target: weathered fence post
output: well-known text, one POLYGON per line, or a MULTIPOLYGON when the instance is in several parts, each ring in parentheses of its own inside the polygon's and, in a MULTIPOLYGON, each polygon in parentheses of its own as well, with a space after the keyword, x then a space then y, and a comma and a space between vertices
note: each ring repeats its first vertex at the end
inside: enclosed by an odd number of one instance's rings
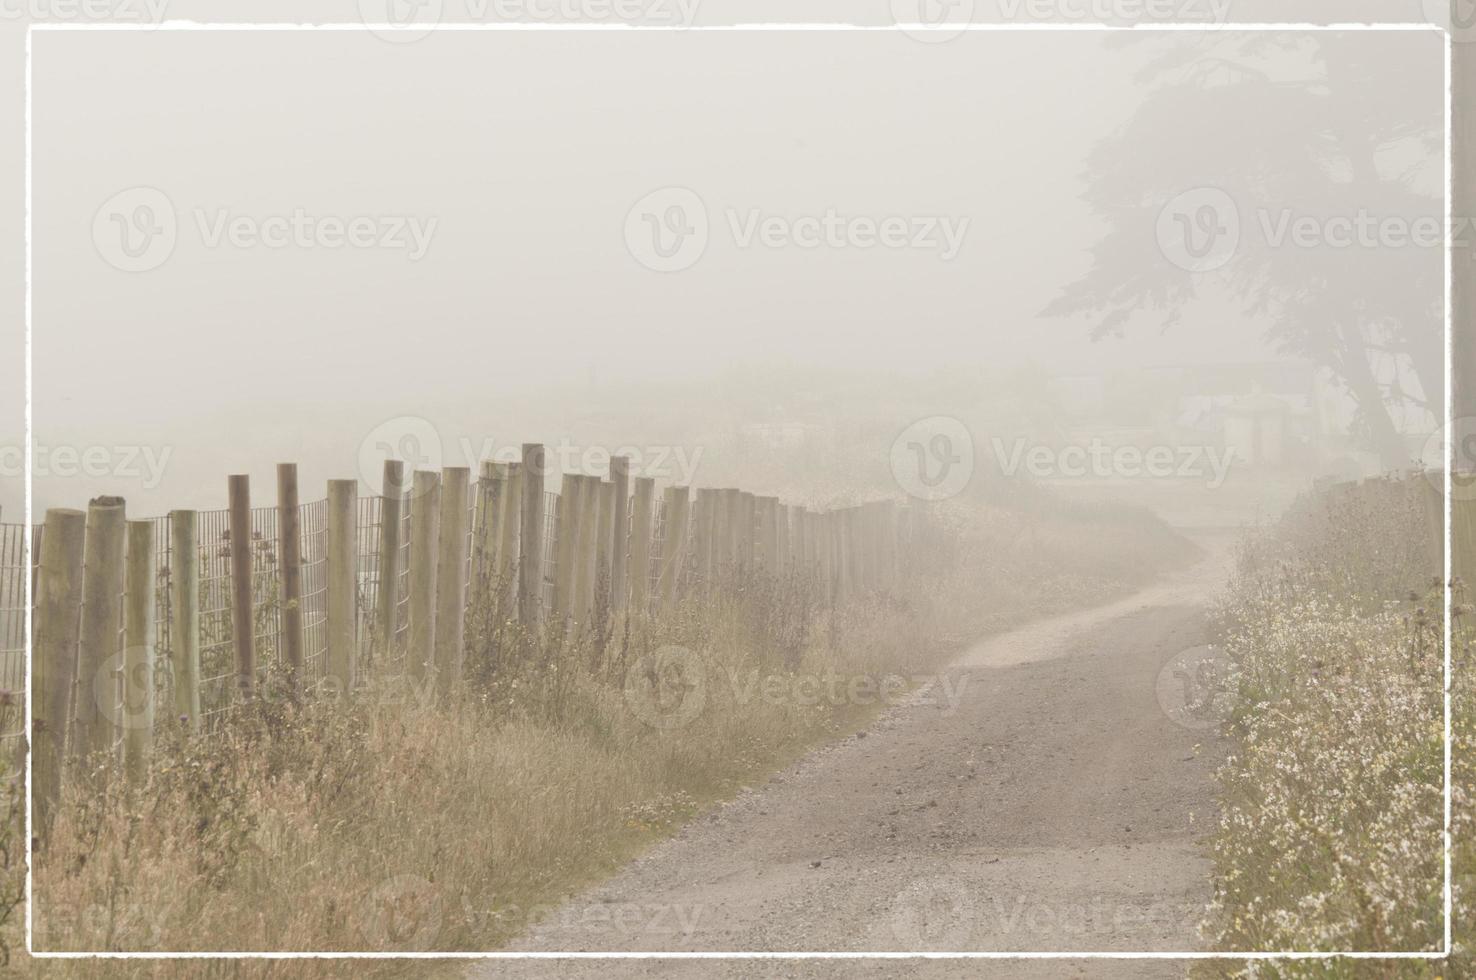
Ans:
POLYGON ((794 561, 797 569, 805 581, 813 580, 810 548, 812 516, 807 507, 796 506, 794 510, 794 525, 792 535, 792 549, 794 561))
POLYGON ((602 632, 608 623, 613 605, 611 587, 615 538, 614 533, 615 487, 611 481, 598 481, 598 510, 596 552, 595 556, 596 566, 593 600, 599 627, 602 632))
POLYGON ((781 503, 776 506, 776 544, 778 559, 777 574, 783 574, 794 567, 793 546, 792 517, 793 508, 789 505, 781 503))
POLYGON ((688 488, 672 486, 664 490, 664 511, 665 515, 658 580, 658 592, 664 607, 669 610, 675 606, 678 596, 679 581, 686 554, 686 545, 688 488))
POLYGON ((50 509, 46 513, 36 585, 36 612, 33 663, 34 690, 32 726, 33 776, 38 835, 44 843, 62 786, 71 695, 77 673, 84 572, 84 539, 87 516, 80 510, 50 509))
POLYGON ((75 755, 81 758, 104 752, 115 762, 118 748, 112 720, 120 698, 118 654, 122 651, 122 601, 125 583, 126 518, 124 500, 116 497, 98 497, 90 502, 86 520, 79 672, 76 705, 75 755))
POLYGON ((655 483, 652 477, 636 477, 630 535, 630 605, 637 615, 644 616, 649 612, 650 558, 652 539, 652 506, 655 483))
POLYGON ((441 494, 440 539, 436 590, 437 594, 435 652, 435 661, 438 687, 443 694, 449 693, 461 679, 464 657, 464 635, 468 554, 468 496, 471 471, 466 467, 446 467, 443 471, 441 494))
POLYGON ((741 558, 740 529, 740 492, 733 488, 725 488, 719 491, 720 499, 720 510, 722 556, 723 564, 736 570, 741 558))
POLYGON ((515 603, 517 592, 515 578, 519 564, 519 557, 522 504, 522 470, 519 462, 505 463, 506 471, 498 550, 499 562, 497 572, 504 591, 500 598, 515 603))
POLYGON ((487 594, 500 565, 499 548, 501 537, 502 512, 506 490, 506 465, 486 459, 481 463, 476 484, 472 566, 474 571, 472 582, 473 596, 480 597, 487 594))
POLYGON ((123 668, 124 691, 118 721, 123 732, 125 771, 130 781, 142 782, 152 752, 154 728, 154 682, 156 583, 154 521, 134 520, 127 523, 127 561, 125 615, 125 650, 123 668))
POLYGON ((230 567, 231 573, 231 620, 237 679, 237 695, 240 700, 249 700, 254 697, 256 676, 254 637, 252 523, 249 475, 237 474, 228 478, 230 567))
POLYGON ((402 551, 403 506, 406 492, 403 461, 386 459, 383 466, 380 501, 380 532, 378 553, 375 622, 375 655, 389 659, 399 625, 400 566, 402 551))
POLYGON ((888 587, 895 587, 898 580, 898 519, 895 500, 884 500, 879 509, 879 518, 881 525, 881 550, 880 555, 882 563, 881 578, 882 584, 888 587))
POLYGON ((624 456, 613 456, 610 462, 610 475, 613 486, 614 507, 613 516, 613 549, 610 578, 612 609, 617 614, 625 610, 628 599, 629 540, 630 514, 629 487, 629 458, 624 456))
POLYGON ((1467 590, 1466 602, 1470 603, 1476 595, 1476 499, 1465 494, 1452 494, 1451 546, 1452 575, 1462 579, 1467 590))
POLYGON ((543 559, 545 458, 544 447, 537 443, 524 443, 522 447, 521 486, 520 556, 518 570, 518 599, 519 619, 526 627, 535 628, 541 621, 542 592, 544 575, 543 559))
POLYGON ((779 504, 777 497, 763 496, 756 499, 758 521, 757 526, 763 565, 766 572, 771 575, 777 575, 783 570, 779 552, 778 512, 779 504))
POLYGON ((839 511, 830 510, 818 514, 819 532, 817 544, 821 568, 820 578, 823 594, 827 602, 835 602, 839 589, 839 569, 838 565, 839 541, 839 511))
POLYGON ((418 470, 414 473, 411 505, 411 533, 409 563, 409 586, 407 668, 409 676, 417 682, 424 682, 430 674, 435 657, 437 626, 437 587, 440 516, 440 473, 418 470))
POLYGON ((356 681, 357 663, 357 553, 357 480, 328 480, 326 513, 326 679, 346 697, 352 693, 356 681))
POLYGON ((577 565, 575 582, 576 600, 575 616, 583 624, 591 623, 597 570, 597 545, 599 497, 599 478, 592 476, 582 476, 580 480, 580 516, 576 541, 577 565))
POLYGON ((746 572, 753 572, 755 563, 756 539, 757 530, 756 523, 756 497, 750 492, 740 490, 738 511, 739 529, 739 563, 746 572))
POLYGON ((701 488, 696 491, 694 533, 696 549, 695 560, 695 575, 700 578, 703 589, 708 589, 713 578, 713 544, 715 517, 715 491, 709 488, 701 488))
POLYGON ((169 514, 170 526, 170 649, 173 680, 173 705, 176 716, 195 734, 201 730, 199 679, 200 675, 200 619, 199 596, 200 561, 196 511, 176 509, 169 514))
POLYGON ((296 464, 280 462, 277 466, 277 525, 280 542, 280 600, 283 655, 287 674, 286 681, 290 697, 300 698, 302 692, 305 638, 302 581, 303 569, 300 508, 296 464))
POLYGON ((580 498, 583 486, 581 476, 562 473, 556 511, 556 533, 554 541, 555 564, 554 573, 554 609, 561 629, 567 629, 569 620, 576 615, 578 564, 577 554, 579 521, 582 513, 580 498))

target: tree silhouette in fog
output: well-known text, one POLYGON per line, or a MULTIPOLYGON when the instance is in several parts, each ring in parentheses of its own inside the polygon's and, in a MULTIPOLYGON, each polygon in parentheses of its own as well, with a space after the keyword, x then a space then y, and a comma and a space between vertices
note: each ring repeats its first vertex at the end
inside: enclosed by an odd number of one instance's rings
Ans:
POLYGON ((1171 48, 1146 66, 1141 77, 1154 87, 1128 124, 1096 146, 1088 159, 1086 201, 1109 229, 1093 251, 1093 267, 1046 308, 1047 315, 1089 315, 1094 338, 1118 335, 1139 317, 1156 318, 1165 330, 1206 309, 1222 322, 1224 306, 1263 325, 1276 349, 1331 369, 1355 402, 1354 433, 1390 467, 1409 465, 1399 419, 1414 407, 1443 419, 1443 103, 1443 74, 1438 35, 1430 35, 1429 59, 1402 58, 1400 72, 1389 70, 1389 38, 1374 33, 1253 33, 1227 31, 1176 36, 1171 48), (1238 221, 1232 255, 1210 271, 1187 268, 1165 255, 1164 236, 1233 232, 1238 221), (1236 213, 1168 215, 1176 199, 1204 188, 1220 189, 1236 213), (1299 219, 1314 229, 1298 243, 1294 232, 1299 219), (1408 238, 1433 234, 1438 241, 1413 244, 1408 238))

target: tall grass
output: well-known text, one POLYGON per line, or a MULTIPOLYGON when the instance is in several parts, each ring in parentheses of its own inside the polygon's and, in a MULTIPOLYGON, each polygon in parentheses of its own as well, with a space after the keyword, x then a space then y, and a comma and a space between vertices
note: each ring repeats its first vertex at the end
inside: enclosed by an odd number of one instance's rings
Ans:
MULTIPOLYGON (((166 735, 141 786, 102 775, 72 782, 35 873, 35 938, 40 948, 82 950, 477 950, 503 944, 571 892, 606 875, 710 803, 773 771, 817 743, 855 729, 981 633, 1119 593, 1186 556, 1183 542, 1153 519, 1132 512, 1041 514, 1024 539, 1010 513, 958 509, 948 514, 898 584, 833 607, 797 578, 725 574, 712 592, 700 588, 648 622, 619 620, 608 634, 574 625, 554 638, 526 636, 494 598, 470 611, 467 634, 467 684, 452 697, 438 697, 389 675, 350 702, 269 700, 209 736, 166 735)), ((427 962, 287 963, 28 961, 20 952, 12 964, 44 976, 91 977, 425 975, 427 962)))
MULTIPOLYGON (((1388 485, 1382 493, 1321 504, 1311 498, 1289 513, 1279 527, 1247 539, 1232 586, 1219 611, 1226 652, 1222 693, 1234 749, 1219 774, 1223 814, 1214 842, 1216 899, 1210 927, 1216 946, 1228 950, 1430 950, 1443 948, 1444 583, 1431 575, 1433 554, 1418 485, 1388 485)), ((1471 924, 1476 918, 1472 840, 1476 689, 1472 666, 1473 623, 1464 582, 1453 582, 1453 792, 1456 940, 1463 950, 1453 961, 1304 961, 1201 967, 1204 974, 1329 977, 1470 975, 1471 924)))

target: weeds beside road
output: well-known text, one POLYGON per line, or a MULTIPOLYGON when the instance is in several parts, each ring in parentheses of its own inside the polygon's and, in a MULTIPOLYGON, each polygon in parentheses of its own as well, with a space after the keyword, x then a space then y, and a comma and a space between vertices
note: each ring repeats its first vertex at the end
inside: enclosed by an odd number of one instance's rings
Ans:
MULTIPOLYGON (((1185 544, 1157 521, 1132 511, 1065 509, 1038 513, 1024 536, 1017 515, 993 509, 953 511, 938 546, 954 550, 943 574, 914 578, 832 610, 783 582, 733 582, 718 603, 684 603, 640 633, 530 648, 505 635, 495 610, 470 620, 467 655, 472 694, 453 702, 401 697, 363 698, 349 706, 265 707, 247 722, 199 740, 161 750, 144 786, 68 798, 36 877, 36 940, 42 948, 130 950, 489 949, 508 940, 572 890, 609 873, 704 806, 864 721, 981 633, 1122 592, 1184 556, 1185 544), (659 652, 679 648, 675 671, 659 652), (682 707, 700 692, 699 710, 682 707)), ((16 951, 11 966, 45 977, 364 976, 425 975, 427 962, 213 963, 121 961, 31 961, 16 951)))

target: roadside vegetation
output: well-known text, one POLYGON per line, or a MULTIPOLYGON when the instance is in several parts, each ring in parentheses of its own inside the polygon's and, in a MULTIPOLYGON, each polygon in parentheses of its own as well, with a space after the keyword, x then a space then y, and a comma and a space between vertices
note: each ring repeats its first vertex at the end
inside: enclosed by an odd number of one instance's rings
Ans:
MULTIPOLYGON (((731 795, 817 744, 847 733, 916 687, 974 638, 1027 620, 1117 596, 1188 557, 1194 549, 1157 520, 1135 509, 1054 504, 1044 497, 1025 511, 972 503, 941 507, 895 585, 831 605, 799 578, 731 575, 651 618, 598 636, 576 626, 555 641, 532 642, 491 599, 468 614, 466 690, 450 699, 433 697, 387 674, 353 702, 267 700, 203 737, 167 736, 140 787, 98 775, 69 788, 36 876, 36 941, 44 948, 79 950, 477 950, 504 944, 572 891, 609 873, 710 803, 731 795)), ((19 929, 24 909, 12 902, 3 925, 12 969, 46 977, 353 976, 425 975, 430 962, 27 961, 19 929)), ((20 840, 14 818, 7 843, 20 840)), ((21 862, 7 850, 14 876, 21 862)))
MULTIPOLYGON (((1223 815, 1213 842, 1217 892, 1209 929, 1214 947, 1226 950, 1437 950, 1443 947, 1444 584, 1437 575, 1422 483, 1417 478, 1335 498, 1308 496, 1277 525, 1248 539, 1218 616, 1225 639, 1218 693, 1233 745, 1219 775, 1223 815)), ((1458 955, 1452 960, 1202 963, 1199 974, 1292 977, 1452 977, 1476 973, 1470 949, 1476 913, 1476 853, 1473 849, 1476 734, 1476 675, 1472 663, 1473 620, 1469 587, 1457 578, 1452 587, 1454 920, 1458 955)))

